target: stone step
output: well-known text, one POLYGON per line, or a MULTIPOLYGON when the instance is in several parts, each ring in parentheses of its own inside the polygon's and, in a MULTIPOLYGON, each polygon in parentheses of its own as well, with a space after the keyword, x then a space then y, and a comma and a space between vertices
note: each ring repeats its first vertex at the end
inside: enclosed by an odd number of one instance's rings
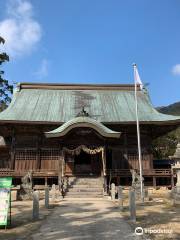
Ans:
POLYGON ((71 196, 67 195, 66 197, 65 195, 65 199, 75 199, 79 198, 79 199, 94 200, 103 199, 103 196, 96 196, 82 195, 71 196))
POLYGON ((71 183, 75 184, 104 184, 102 182, 98 181, 78 181, 74 182, 71 183))
POLYGON ((103 183, 102 178, 92 177, 79 177, 74 179, 71 181, 70 179, 68 188, 66 191, 65 198, 102 198, 103 196, 103 183))
POLYGON ((89 192, 79 191, 80 192, 76 191, 78 192, 71 191, 67 191, 65 194, 66 196, 69 195, 87 195, 91 196, 96 195, 103 195, 103 191, 95 192, 96 191, 92 192, 94 191, 89 192))
POLYGON ((69 187, 75 187, 75 186, 83 188, 87 188, 88 187, 92 188, 96 187, 94 188, 103 187, 103 184, 69 184, 69 187))
POLYGON ((102 181, 102 179, 100 178, 77 178, 74 180, 79 181, 102 181))
POLYGON ((79 179, 74 179, 76 180, 69 180, 69 184, 88 184, 86 183, 93 184, 102 184, 104 183, 100 180, 86 180, 88 179, 83 180, 79 179))
POLYGON ((70 202, 74 201, 77 202, 77 200, 80 201, 84 202, 85 201, 102 201, 103 198, 104 200, 104 196, 102 197, 89 197, 91 196, 87 197, 85 197, 81 196, 83 197, 80 197, 76 198, 78 197, 73 197, 69 196, 68 198, 68 196, 62 200, 65 202, 68 201, 66 202, 72 201, 70 202))
POLYGON ((102 178, 100 177, 76 177, 75 179, 88 180, 102 180, 102 178))
POLYGON ((71 187, 67 188, 67 189, 75 191, 82 189, 83 190, 88 190, 86 191, 90 190, 89 191, 93 190, 97 191, 95 190, 103 189, 103 187, 102 186, 93 188, 94 187, 82 187, 75 186, 71 187))
POLYGON ((92 188, 90 189, 88 188, 89 189, 85 188, 87 189, 83 188, 85 189, 79 188, 70 188, 66 191, 69 192, 103 192, 103 189, 101 188, 92 188))
POLYGON ((100 193, 84 192, 79 193, 75 192, 69 192, 67 193, 66 193, 65 197, 70 196, 75 197, 79 197, 77 196, 82 197, 82 196, 85 197, 103 197, 103 193, 102 192, 100 193))

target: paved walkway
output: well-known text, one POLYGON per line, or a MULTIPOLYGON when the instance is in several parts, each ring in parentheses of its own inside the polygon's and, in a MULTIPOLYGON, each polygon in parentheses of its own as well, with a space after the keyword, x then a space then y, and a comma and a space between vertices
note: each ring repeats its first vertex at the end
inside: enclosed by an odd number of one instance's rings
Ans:
POLYGON ((101 240, 105 239, 116 240, 132 240, 136 239, 136 237, 128 224, 121 217, 119 209, 115 207, 113 203, 107 200, 98 201, 94 200, 78 200, 74 201, 68 200, 64 200, 55 210, 52 215, 47 218, 37 233, 32 235, 33 240, 79 240, 83 239, 88 240, 92 239, 95 240, 101 240))

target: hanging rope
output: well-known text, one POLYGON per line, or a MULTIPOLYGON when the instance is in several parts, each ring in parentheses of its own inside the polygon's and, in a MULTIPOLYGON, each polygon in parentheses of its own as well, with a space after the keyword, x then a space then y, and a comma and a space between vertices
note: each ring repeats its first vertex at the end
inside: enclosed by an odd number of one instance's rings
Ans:
POLYGON ((78 147, 74 149, 70 149, 65 147, 63 147, 63 151, 66 153, 73 155, 79 155, 82 150, 87 153, 90 154, 96 154, 104 151, 104 147, 100 147, 93 149, 91 149, 85 146, 85 145, 82 145, 78 146, 78 147))

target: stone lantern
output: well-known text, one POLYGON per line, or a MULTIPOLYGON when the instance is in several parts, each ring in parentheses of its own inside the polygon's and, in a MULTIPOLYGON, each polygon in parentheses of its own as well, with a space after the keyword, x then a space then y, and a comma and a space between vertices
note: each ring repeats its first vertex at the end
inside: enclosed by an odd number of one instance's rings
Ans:
POLYGON ((173 191, 173 195, 175 203, 180 204, 180 143, 178 143, 176 149, 176 150, 173 156, 169 156, 171 157, 169 158, 174 160, 174 165, 173 163, 172 168, 173 172, 175 172, 177 176, 177 182, 174 190, 173 191))

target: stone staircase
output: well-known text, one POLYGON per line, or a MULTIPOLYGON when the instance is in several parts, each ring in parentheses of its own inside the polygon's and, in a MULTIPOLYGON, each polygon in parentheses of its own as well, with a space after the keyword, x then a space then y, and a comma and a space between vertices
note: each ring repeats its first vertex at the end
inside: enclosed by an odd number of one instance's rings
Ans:
POLYGON ((65 192, 65 198, 102 198, 103 196, 103 179, 100 177, 91 177, 87 176, 89 177, 75 177, 74 179, 70 179, 65 192))

